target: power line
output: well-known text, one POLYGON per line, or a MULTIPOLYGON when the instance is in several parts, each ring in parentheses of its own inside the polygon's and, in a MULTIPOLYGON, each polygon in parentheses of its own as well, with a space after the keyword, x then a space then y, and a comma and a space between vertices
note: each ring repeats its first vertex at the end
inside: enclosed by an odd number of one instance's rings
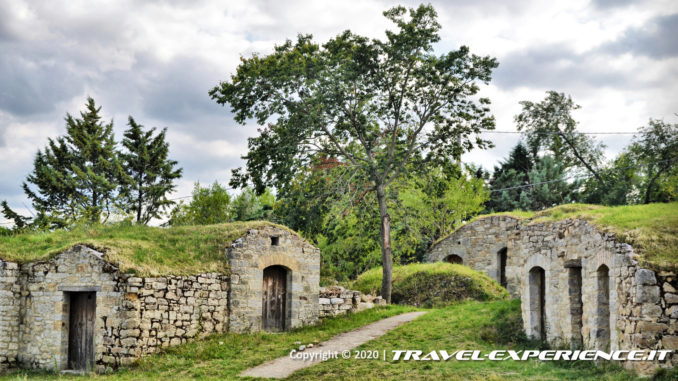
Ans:
MULTIPOLYGON (((633 135, 638 132, 578 132, 576 133, 587 135, 633 135)), ((523 134, 523 132, 519 131, 492 130, 481 130, 481 133, 486 133, 509 134, 523 134)), ((549 134, 550 135, 561 135, 557 132, 550 132, 548 133, 540 133, 539 135, 549 134)))

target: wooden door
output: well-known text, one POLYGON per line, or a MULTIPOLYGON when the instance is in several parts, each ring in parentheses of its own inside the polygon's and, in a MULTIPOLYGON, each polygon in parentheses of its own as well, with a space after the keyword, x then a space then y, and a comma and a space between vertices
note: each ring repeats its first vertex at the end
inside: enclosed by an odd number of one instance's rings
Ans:
POLYGON ((287 280, 287 273, 286 269, 280 266, 271 266, 264 269, 263 278, 262 301, 262 329, 270 331, 281 331, 285 329, 286 306, 287 280))
POLYGON ((71 292, 70 297, 69 326, 68 357, 68 368, 76 370, 94 370, 94 337, 96 314, 96 292, 71 292))

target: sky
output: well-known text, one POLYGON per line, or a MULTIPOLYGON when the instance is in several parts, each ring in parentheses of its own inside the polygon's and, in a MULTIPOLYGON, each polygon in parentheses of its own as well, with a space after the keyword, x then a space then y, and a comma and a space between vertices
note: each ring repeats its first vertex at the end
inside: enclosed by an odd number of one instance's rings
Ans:
MULTIPOLYGON (((40 1, 0 0, 0 197, 21 213, 28 214, 30 205, 21 188, 37 150, 44 148, 48 138, 65 134, 65 114, 79 115, 89 95, 95 99, 107 121, 113 119, 117 139, 121 139, 129 114, 146 127, 167 127, 170 155, 185 171, 172 198, 190 195, 194 181, 227 183, 232 169, 242 166, 248 138, 257 135, 257 124, 238 125, 227 107, 216 104, 208 95, 209 90, 232 75, 241 57, 270 53, 275 45, 309 32, 321 43, 347 29, 370 38, 384 38, 386 30, 395 28, 381 13, 394 5, 417 6, 417 1, 321 1, 317 0, 185 1, 180 0, 160 1, 40 1)), ((678 3, 674 0, 641 1, 625 0, 503 1, 483 0, 431 1, 440 16, 441 40, 434 48, 439 54, 467 45, 473 54, 494 56, 500 61, 490 84, 481 88, 481 96, 490 97, 498 131, 515 131, 514 116, 521 111, 520 100, 541 101, 549 89, 569 94, 581 108, 573 113, 582 132, 633 132, 652 118, 678 123, 678 3)), ((487 135, 495 141, 496 148, 468 152, 462 160, 490 169, 506 156, 520 135, 487 135)), ((632 135, 605 135, 597 137, 606 145, 606 157, 613 158, 630 140, 632 135)))

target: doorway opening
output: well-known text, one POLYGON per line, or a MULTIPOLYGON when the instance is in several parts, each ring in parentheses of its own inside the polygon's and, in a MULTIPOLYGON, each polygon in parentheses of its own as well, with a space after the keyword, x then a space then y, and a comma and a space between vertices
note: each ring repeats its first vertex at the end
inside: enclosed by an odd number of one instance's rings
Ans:
POLYGON ((582 323, 583 304, 582 299, 582 267, 568 267, 568 290, 570 305, 571 339, 571 349, 579 349, 583 348, 582 323))
POLYGON ((609 268, 605 265, 601 265, 597 271, 597 294, 596 319, 595 341, 596 339, 596 349, 605 350, 609 349, 610 341, 610 314, 609 303, 610 289, 609 268))
POLYGON ((94 369, 94 336, 96 317, 96 292, 69 292, 66 295, 68 299, 69 311, 68 352, 68 369, 77 370, 89 371, 94 369))
POLYGON ((284 266, 275 265, 265 268, 263 272, 262 305, 262 329, 269 331, 285 331, 287 292, 287 275, 288 271, 284 266))
POLYGON ((447 256, 445 259, 446 262, 454 264, 458 264, 463 265, 463 260, 460 256, 454 254, 447 256))
POLYGON ((507 287, 506 274, 507 252, 507 248, 505 247, 498 251, 497 255, 498 271, 498 280, 501 286, 505 288, 507 287))
POLYGON ((529 271, 529 293, 530 325, 534 337, 544 341, 546 340, 545 296, 545 272, 543 268, 536 266, 529 271))

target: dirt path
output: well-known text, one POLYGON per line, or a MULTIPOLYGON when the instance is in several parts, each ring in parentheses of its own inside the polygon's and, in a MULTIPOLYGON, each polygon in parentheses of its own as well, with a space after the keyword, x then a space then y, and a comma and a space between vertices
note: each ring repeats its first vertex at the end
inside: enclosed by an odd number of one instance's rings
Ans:
POLYGON ((308 356, 313 354, 317 354, 314 359, 305 361, 298 359, 293 359, 289 356, 281 357, 277 359, 247 370, 241 373, 240 376, 244 376, 270 378, 283 378, 287 377, 296 371, 315 364, 321 361, 320 357, 323 353, 334 352, 338 352, 340 358, 343 351, 352 349, 368 341, 372 340, 381 336, 393 329, 416 318, 426 312, 411 312, 398 315, 375 322, 351 331, 340 334, 323 343, 316 347, 300 352, 308 356))

